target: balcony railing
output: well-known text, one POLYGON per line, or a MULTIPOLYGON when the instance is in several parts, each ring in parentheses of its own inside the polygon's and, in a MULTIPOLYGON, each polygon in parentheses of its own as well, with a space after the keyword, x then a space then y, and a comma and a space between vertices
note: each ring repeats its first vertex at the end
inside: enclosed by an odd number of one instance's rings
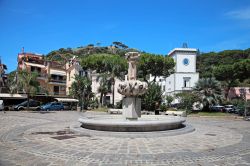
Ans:
POLYGON ((49 81, 49 82, 58 83, 64 83, 65 85, 66 81, 67 80, 54 79, 50 78, 49 81))

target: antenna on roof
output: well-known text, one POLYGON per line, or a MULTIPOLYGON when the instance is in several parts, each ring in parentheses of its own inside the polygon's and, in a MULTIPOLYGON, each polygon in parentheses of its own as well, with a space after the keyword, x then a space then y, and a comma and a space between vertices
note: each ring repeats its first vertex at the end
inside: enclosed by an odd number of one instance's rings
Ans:
POLYGON ((188 47, 187 43, 183 43, 182 47, 184 48, 188 48, 188 47))
POLYGON ((24 53, 24 47, 22 47, 22 53, 24 53))

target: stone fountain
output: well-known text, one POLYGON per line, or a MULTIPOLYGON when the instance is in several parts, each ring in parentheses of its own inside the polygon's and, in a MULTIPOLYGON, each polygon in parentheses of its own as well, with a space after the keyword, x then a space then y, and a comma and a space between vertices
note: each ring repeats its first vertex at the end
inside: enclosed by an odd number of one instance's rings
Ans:
POLYGON ((147 91, 148 87, 147 82, 142 82, 136 79, 137 70, 136 65, 139 59, 140 55, 138 52, 128 52, 126 56, 129 66, 128 71, 128 75, 127 80, 119 84, 118 89, 119 93, 125 96, 123 99, 123 116, 115 115, 105 115, 93 117, 85 117, 79 118, 79 122, 83 125, 80 126, 86 129, 105 131, 128 132, 139 132, 158 131, 171 130, 180 128, 184 126, 185 118, 181 117, 174 116, 158 115, 147 115, 141 116, 141 99, 138 97, 143 94, 147 91))
POLYGON ((128 61, 129 66, 128 69, 128 74, 127 81, 120 83, 118 87, 118 92, 123 95, 126 96, 123 100, 123 116, 128 120, 137 120, 140 116, 141 118, 141 100, 138 96, 143 94, 147 91, 148 87, 147 83, 146 82, 142 82, 136 79, 137 70, 136 65, 140 55, 136 52, 130 52, 126 54, 125 54, 128 61))

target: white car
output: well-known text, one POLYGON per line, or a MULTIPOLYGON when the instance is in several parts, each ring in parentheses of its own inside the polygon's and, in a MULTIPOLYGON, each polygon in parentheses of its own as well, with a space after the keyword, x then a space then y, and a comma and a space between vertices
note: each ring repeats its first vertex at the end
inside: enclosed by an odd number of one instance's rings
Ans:
POLYGON ((0 100, 0 111, 4 110, 4 105, 3 100, 0 100))

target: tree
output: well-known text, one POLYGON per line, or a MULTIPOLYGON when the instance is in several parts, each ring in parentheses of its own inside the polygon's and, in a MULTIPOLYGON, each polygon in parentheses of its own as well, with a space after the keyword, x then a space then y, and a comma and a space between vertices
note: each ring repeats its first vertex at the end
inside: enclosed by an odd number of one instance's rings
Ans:
POLYGON ((120 42, 116 41, 114 43, 113 41, 113 45, 117 48, 126 49, 128 48, 128 46, 120 42))
POLYGON ((220 81, 222 81, 222 86, 224 87, 225 95, 225 99, 227 99, 228 95, 228 93, 231 87, 237 86, 237 78, 235 73, 238 72, 234 70, 234 66, 232 65, 220 65, 218 66, 213 69, 213 73, 216 79, 220 81))
POLYGON ((143 80, 147 82, 147 77, 151 74, 154 78, 154 83, 155 81, 157 76, 162 76, 167 77, 175 71, 173 69, 175 65, 173 58, 169 57, 165 57, 161 55, 149 54, 143 53, 140 57, 139 64, 138 62, 139 77, 143 78, 143 80))
POLYGON ((77 75, 75 75, 75 81, 73 82, 71 86, 70 95, 79 100, 79 104, 80 104, 82 109, 87 107, 92 94, 91 85, 91 81, 88 77, 84 76, 84 77, 77 75))
POLYGON ((115 78, 117 78, 122 79, 127 71, 127 63, 125 59, 117 55, 107 54, 94 54, 82 59, 81 64, 84 69, 89 69, 94 70, 98 73, 107 75, 107 82, 110 82, 112 86, 112 95, 113 101, 112 99, 112 104, 114 107, 114 92, 115 78))
POLYGON ((35 95, 39 90, 39 82, 37 81, 38 73, 34 72, 29 72, 26 70, 20 70, 19 72, 18 70, 17 84, 16 88, 21 89, 27 96, 27 108, 29 111, 29 103, 30 97, 35 95))
POLYGON ((241 81, 246 80, 244 79, 249 79, 250 77, 250 59, 244 59, 246 60, 242 60, 236 63, 235 62, 233 66, 234 72, 236 74, 234 74, 236 78, 237 78, 241 81))
POLYGON ((250 59, 246 59, 229 65, 220 65, 216 67, 214 67, 213 72, 213 74, 217 80, 222 81, 222 85, 224 84, 225 93, 225 97, 227 100, 228 93, 231 87, 233 87, 238 86, 239 82, 239 81, 243 82, 249 78, 250 78, 250 59))
POLYGON ((171 102, 175 99, 171 96, 168 95, 165 97, 167 102, 168 107, 172 106, 171 105, 171 102))
POLYGON ((157 109, 157 105, 159 106, 161 104, 162 100, 162 96, 163 92, 161 90, 161 86, 160 86, 154 82, 152 82, 148 84, 148 91, 146 93, 141 96, 142 102, 142 108, 146 110, 153 111, 157 109))
POLYGON ((214 78, 201 78, 196 84, 194 88, 193 87, 193 92, 198 95, 198 96, 200 100, 203 104, 203 110, 209 111, 208 110, 210 105, 218 104, 221 100, 221 86, 219 82, 214 78))
POLYGON ((200 100, 197 94, 189 92, 182 92, 184 93, 179 93, 175 95, 176 97, 177 98, 178 98, 180 102, 179 107, 186 110, 187 111, 191 111, 194 103, 200 100))
POLYGON ((100 81, 100 85, 98 89, 98 91, 100 94, 100 102, 101 106, 106 105, 106 97, 107 93, 111 91, 110 82, 108 80, 108 76, 107 74, 103 74, 97 77, 97 81, 100 81))

